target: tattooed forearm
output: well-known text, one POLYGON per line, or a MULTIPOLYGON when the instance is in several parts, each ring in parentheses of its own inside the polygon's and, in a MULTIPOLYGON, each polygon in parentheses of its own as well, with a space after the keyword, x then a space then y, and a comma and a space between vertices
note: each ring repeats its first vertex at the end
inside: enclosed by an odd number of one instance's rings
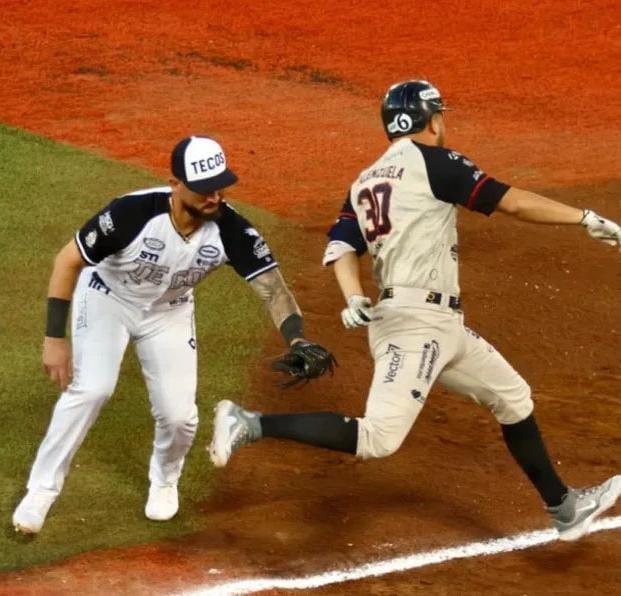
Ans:
POLYGON ((257 277, 249 282, 252 287, 266 306, 276 327, 279 328, 284 320, 292 314, 302 314, 293 296, 287 286, 278 268, 275 268, 257 277))

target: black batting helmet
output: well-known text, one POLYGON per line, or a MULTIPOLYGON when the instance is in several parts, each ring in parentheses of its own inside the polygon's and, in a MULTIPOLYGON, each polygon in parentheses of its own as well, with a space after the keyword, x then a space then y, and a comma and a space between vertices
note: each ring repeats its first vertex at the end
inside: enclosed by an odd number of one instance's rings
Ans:
POLYGON ((447 109, 443 102, 439 90, 426 80, 409 80, 392 85, 386 93, 382 101, 381 114, 384 128, 389 139, 391 139, 418 132, 424 129, 433 114, 447 109))

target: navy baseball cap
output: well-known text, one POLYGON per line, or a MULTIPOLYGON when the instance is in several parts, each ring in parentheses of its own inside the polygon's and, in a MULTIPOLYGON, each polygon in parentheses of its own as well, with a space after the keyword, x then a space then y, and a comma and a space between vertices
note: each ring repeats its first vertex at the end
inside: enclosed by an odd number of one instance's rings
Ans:
POLYGON ((205 194, 220 190, 236 183, 238 179, 234 172, 227 168, 226 159, 223 149, 214 139, 204 136, 191 136, 180 141, 173 150, 171 156, 171 168, 172 174, 191 190, 196 193, 205 194))

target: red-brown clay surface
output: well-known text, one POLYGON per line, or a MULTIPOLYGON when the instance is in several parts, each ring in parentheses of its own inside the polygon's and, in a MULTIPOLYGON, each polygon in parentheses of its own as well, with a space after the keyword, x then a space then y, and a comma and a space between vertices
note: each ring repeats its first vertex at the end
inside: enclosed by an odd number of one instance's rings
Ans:
MULTIPOLYGON (((435 81, 456 110, 448 116, 449 144, 465 152, 496 177, 619 218, 619 28, 615 3, 543 0, 535 7, 518 1, 466 3, 446 0, 428 4, 342 0, 295 4, 281 1, 140 2, 84 0, 28 3, 4 0, 0 28, 0 121, 166 174, 168 150, 187 132, 207 132, 219 137, 241 179, 231 196, 261 206, 300 223, 303 231, 295 250, 309 256, 303 271, 285 271, 307 316, 308 334, 336 350, 341 365, 336 376, 285 396, 277 395, 269 375, 257 364, 254 392, 245 405, 270 412, 330 409, 361 415, 371 368, 363 332, 345 333, 337 323, 341 301, 330 273, 319 266, 324 231, 336 213, 351 178, 385 146, 378 116, 378 99, 391 81, 422 75, 435 81)), ((465 400, 437 389, 400 453, 385 460, 362 463, 327 452, 266 441, 241 452, 218 477, 218 491, 201 508, 206 530, 188 540, 85 554, 58 565, 1 575, 0 593, 146 594, 232 579, 277 574, 294 575, 545 527, 547 519, 535 494, 510 459, 489 416, 465 400)), ((495 344, 534 387, 540 424, 567 483, 590 484, 621 470, 619 339, 621 335, 619 255, 576 229, 548 229, 463 213, 461 224, 462 286, 468 323, 495 344)), ((318 590, 320 594, 604 594, 620 584, 620 531, 600 533, 574 545, 557 543, 532 551, 454 562, 388 577, 318 590)), ((265 351, 280 349, 275 332, 265 351)))

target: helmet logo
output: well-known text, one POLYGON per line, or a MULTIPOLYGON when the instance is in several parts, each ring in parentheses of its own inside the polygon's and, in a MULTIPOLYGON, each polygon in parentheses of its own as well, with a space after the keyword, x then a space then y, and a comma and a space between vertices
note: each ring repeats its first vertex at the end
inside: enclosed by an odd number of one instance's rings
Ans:
POLYGON ((439 91, 435 88, 431 88, 429 89, 423 90, 419 92, 419 98, 424 101, 434 99, 439 99, 440 95, 439 91))
POLYGON ((393 134, 399 132, 405 132, 409 131, 412 127, 413 123, 412 118, 408 114, 404 113, 397 113, 395 117, 392 122, 388 124, 387 129, 388 133, 393 134))

